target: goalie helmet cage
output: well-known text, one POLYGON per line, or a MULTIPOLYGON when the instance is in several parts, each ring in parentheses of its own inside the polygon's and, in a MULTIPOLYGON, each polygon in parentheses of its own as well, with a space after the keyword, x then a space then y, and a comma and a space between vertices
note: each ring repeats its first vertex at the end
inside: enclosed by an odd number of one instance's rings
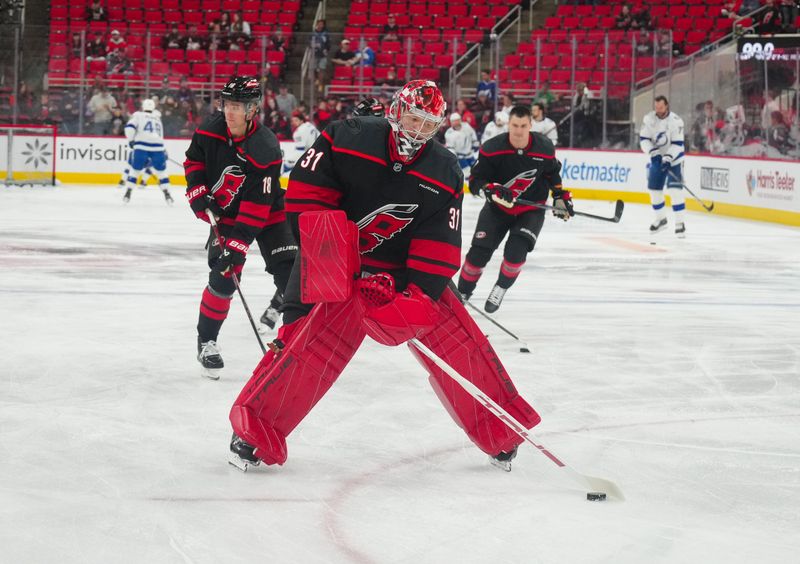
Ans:
POLYGON ((0 185, 55 185, 56 157, 56 133, 57 129, 55 125, 0 124, 0 185))

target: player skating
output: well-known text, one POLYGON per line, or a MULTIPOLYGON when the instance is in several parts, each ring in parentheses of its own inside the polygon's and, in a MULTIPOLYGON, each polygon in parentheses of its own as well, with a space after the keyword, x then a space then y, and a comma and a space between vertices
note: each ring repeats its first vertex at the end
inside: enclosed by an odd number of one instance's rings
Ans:
POLYGON ((217 241, 212 230, 208 244, 208 263, 211 269, 207 286, 202 295, 198 325, 198 358, 207 376, 216 379, 224 365, 217 343, 218 334, 227 315, 235 288, 232 274, 241 275, 249 247, 255 239, 280 295, 285 289, 297 247, 285 219, 283 191, 280 186, 281 153, 277 137, 268 129, 260 126, 255 118, 260 110, 261 92, 258 78, 244 76, 231 78, 221 90, 222 110, 211 116, 194 133, 184 164, 187 183, 187 195, 191 208, 199 219, 208 222, 208 212, 217 216, 222 242, 217 241))
POLYGON ((463 122, 460 114, 454 112, 449 116, 450 128, 445 131, 445 145, 449 149, 457 156, 459 165, 466 174, 475 163, 475 154, 479 147, 478 139, 475 130, 471 127, 469 123, 463 122))
POLYGON ((493 138, 483 145, 469 182, 469 189, 473 195, 485 194, 487 200, 479 215, 472 242, 459 276, 458 289, 469 300, 486 265, 507 234, 499 276, 485 304, 485 311, 492 313, 498 309, 506 292, 516 280, 526 260, 527 254, 533 250, 545 219, 545 210, 534 206, 515 204, 515 198, 545 204, 550 191, 553 197, 554 215, 567 221, 574 213, 570 192, 563 190, 560 174, 561 163, 556 159, 552 142, 542 135, 531 131, 531 110, 524 106, 516 106, 511 109, 507 133, 493 138))
POLYGON ((129 161, 129 173, 127 177, 127 188, 123 198, 126 203, 130 201, 131 195, 143 170, 150 166, 155 170, 159 178, 159 183, 167 203, 172 205, 173 201, 169 191, 169 179, 166 173, 166 155, 163 142, 163 128, 160 115, 155 109, 155 101, 146 98, 142 103, 142 110, 135 112, 125 126, 124 131, 132 151, 129 161))
MULTIPOLYGON (((454 155, 432 139, 445 117, 445 102, 438 87, 431 81, 410 81, 395 95, 387 118, 361 117, 331 123, 301 159, 290 175, 286 201, 288 217, 299 234, 301 250, 285 294, 283 327, 234 404, 230 416, 234 432, 231 463, 246 469, 248 464, 283 464, 287 458, 286 438, 336 380, 367 335, 383 344, 395 346, 417 338, 531 429, 540 417, 518 394, 496 354, 448 284, 459 265, 463 176, 454 155)), ((427 358, 417 353, 441 402, 475 444, 492 457, 493 463, 508 469, 521 439, 427 358)))
POLYGON ((654 110, 645 115, 640 132, 640 147, 650 158, 648 178, 648 189, 652 206, 656 217, 650 228, 650 233, 657 233, 667 227, 664 191, 665 182, 670 197, 675 221, 675 232, 678 237, 685 237, 685 201, 682 189, 682 165, 684 154, 684 121, 670 110, 667 98, 663 96, 657 96, 654 101, 654 110))

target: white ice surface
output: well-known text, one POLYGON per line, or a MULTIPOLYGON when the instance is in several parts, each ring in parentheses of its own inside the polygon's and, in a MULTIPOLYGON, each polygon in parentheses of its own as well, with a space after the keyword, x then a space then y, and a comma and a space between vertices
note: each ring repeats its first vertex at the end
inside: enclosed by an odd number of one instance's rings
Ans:
MULTIPOLYGON (((261 355, 237 298, 219 338, 227 367, 217 383, 200 377, 194 354, 198 304, 207 274, 203 248, 207 226, 194 218, 176 189, 176 206, 168 208, 156 189, 137 190, 127 207, 113 188, 0 189, 0 561, 12 563, 198 562, 354 563, 783 563, 800 561, 800 322, 800 229, 689 213, 685 242, 665 232, 654 247, 648 244, 649 209, 629 204, 619 225, 577 218, 566 225, 549 217, 533 255, 495 318, 532 345, 532 355, 518 353, 519 344, 478 317, 522 393, 544 417, 534 435, 577 470, 616 481, 628 501, 588 502, 556 466, 530 446, 523 446, 510 474, 494 469, 449 418, 408 350, 366 343, 329 393, 289 439, 289 460, 284 467, 262 467, 244 475, 226 464, 229 437, 228 409, 261 355)), ((258 315, 274 290, 255 254, 246 268, 243 290, 258 315)), ((499 254, 481 280, 475 299, 481 305, 497 274, 499 254)), ((480 203, 468 197, 464 217, 465 252, 480 203)), ((611 203, 578 201, 578 209, 610 215, 611 203)))

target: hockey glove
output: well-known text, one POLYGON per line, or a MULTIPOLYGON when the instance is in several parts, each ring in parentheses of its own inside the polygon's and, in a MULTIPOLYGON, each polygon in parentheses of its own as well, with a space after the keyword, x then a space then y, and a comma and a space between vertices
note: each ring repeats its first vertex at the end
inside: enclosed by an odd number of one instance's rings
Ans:
POLYGON ((553 196, 553 215, 562 219, 565 221, 569 220, 575 214, 570 192, 566 190, 560 190, 558 191, 554 191, 553 196))
POLYGON ((208 190, 205 185, 200 185, 187 190, 186 195, 192 210, 198 218, 208 223, 209 221, 207 214, 207 210, 212 212, 215 216, 220 217, 222 211, 208 190))
POLYGON ((661 167, 661 170, 662 174, 667 175, 670 171, 672 164, 671 160, 663 159, 662 159, 660 167, 661 167))
POLYGON ((249 246, 240 241, 233 239, 227 239, 223 252, 214 264, 213 269, 226 277, 230 277, 232 273, 238 277, 241 273, 246 260, 246 256, 249 246))
POLYGON ((482 188, 487 198, 502 206, 509 208, 513 207, 514 203, 514 194, 512 190, 499 183, 488 183, 482 188))
POLYGON ((357 280, 356 287, 361 301, 365 309, 363 321, 367 334, 379 343, 389 346, 397 346, 413 338, 417 338, 434 328, 439 319, 439 306, 416 285, 410 284, 403 292, 395 293, 394 280, 389 274, 381 273, 357 280))

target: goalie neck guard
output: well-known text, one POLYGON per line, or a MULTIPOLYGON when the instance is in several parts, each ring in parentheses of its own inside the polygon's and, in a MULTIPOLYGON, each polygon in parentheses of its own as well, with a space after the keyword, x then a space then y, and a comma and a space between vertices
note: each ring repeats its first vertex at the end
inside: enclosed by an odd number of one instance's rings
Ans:
POLYGON ((415 80, 409 82, 395 94, 390 107, 388 118, 393 130, 395 143, 397 152, 401 159, 407 161, 411 159, 423 145, 435 136, 444 121, 446 113, 446 103, 440 90, 434 82, 425 80, 415 80))

